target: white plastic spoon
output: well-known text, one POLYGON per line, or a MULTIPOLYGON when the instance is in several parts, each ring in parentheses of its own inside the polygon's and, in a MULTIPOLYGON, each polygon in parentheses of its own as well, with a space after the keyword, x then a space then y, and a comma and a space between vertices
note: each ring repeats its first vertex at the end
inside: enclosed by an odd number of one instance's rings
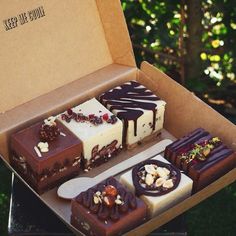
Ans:
POLYGON ((151 158, 159 154, 164 151, 166 146, 173 142, 172 141, 168 139, 166 139, 161 141, 142 152, 114 166, 98 175, 94 177, 80 177, 73 179, 70 180, 61 185, 58 189, 57 193, 59 197, 70 200, 71 199, 75 197, 80 193, 97 184, 102 181, 111 176, 114 176, 123 171, 141 162, 151 158))

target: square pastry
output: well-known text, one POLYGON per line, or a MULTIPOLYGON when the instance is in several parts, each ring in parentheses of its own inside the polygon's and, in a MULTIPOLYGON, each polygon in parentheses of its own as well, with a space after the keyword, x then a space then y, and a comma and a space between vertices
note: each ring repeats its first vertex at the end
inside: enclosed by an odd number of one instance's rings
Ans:
POLYGON ((165 107, 166 103, 155 95, 155 94, 139 83, 135 81, 131 81, 123 84, 102 94, 99 98, 99 101, 104 105, 119 118, 122 120, 124 126, 123 133, 123 142, 128 148, 132 148, 145 139, 148 139, 158 134, 163 127, 165 107))
POLYGON ((113 236, 122 235, 126 232, 134 228, 143 223, 146 219, 147 210, 146 206, 142 200, 135 197, 135 195, 128 191, 117 181, 113 178, 108 178, 108 179, 100 183, 84 192, 80 193, 76 198, 72 200, 71 209, 72 213, 71 218, 71 224, 81 231, 86 235, 95 236, 113 236))
POLYGON ((159 155, 154 158, 143 162, 137 165, 131 170, 123 174, 120 178, 120 182, 142 199, 148 206, 149 218, 160 214, 187 198, 191 195, 193 181, 188 177, 180 172, 177 168, 172 165, 161 156, 159 155))
POLYGON ((212 136, 209 132, 201 128, 198 128, 187 135, 177 140, 171 144, 166 147, 165 152, 165 158, 182 170, 191 178, 192 178, 194 183, 193 188, 194 192, 198 191, 202 189, 214 181, 218 178, 225 174, 236 166, 236 153, 230 148, 223 144, 220 138, 212 136))
POLYGON ((82 142, 70 131, 53 117, 51 117, 43 121, 33 125, 16 133, 11 136, 11 151, 10 162, 21 175, 38 193, 42 193, 51 188, 52 188, 68 179, 78 175, 80 168, 80 164, 82 152, 82 142))
POLYGON ((117 154, 121 150, 122 146, 122 122, 99 102, 94 98, 68 110, 62 114, 58 115, 58 120, 63 124, 81 140, 83 145, 83 168, 88 169, 101 164, 117 154))

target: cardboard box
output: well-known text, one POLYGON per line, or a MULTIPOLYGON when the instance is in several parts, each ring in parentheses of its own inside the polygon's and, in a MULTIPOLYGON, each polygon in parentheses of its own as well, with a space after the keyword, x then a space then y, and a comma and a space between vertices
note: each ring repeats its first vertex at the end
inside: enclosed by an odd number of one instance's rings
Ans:
MULTIPOLYGON (((0 5, 0 31, 0 75, 1 81, 0 100, 0 152, 1 156, 10 169, 15 172, 9 164, 9 138, 11 134, 39 120, 63 111, 69 106, 73 106, 97 95, 106 90, 129 80, 136 79, 154 91, 167 102, 163 137, 178 138, 192 130, 198 127, 203 127, 215 135, 220 137, 227 145, 236 150, 236 126, 231 123, 187 90, 160 71, 146 62, 143 62, 140 70, 136 66, 130 39, 119 0, 70 0, 66 1, 52 0, 11 1, 1 0, 0 5)), ((159 216, 154 218, 137 228, 131 231, 126 235, 145 235, 192 207, 234 181, 236 177, 236 170, 234 169, 204 189, 159 216)), ((79 235, 80 233, 70 225, 70 202, 58 198, 56 194, 56 188, 40 196, 35 193, 47 206, 73 230, 79 235)), ((145 149, 157 141, 153 141, 130 151, 124 151, 116 158, 92 171, 88 175, 92 176, 145 149)), ((29 187, 26 182, 21 180, 29 187)))

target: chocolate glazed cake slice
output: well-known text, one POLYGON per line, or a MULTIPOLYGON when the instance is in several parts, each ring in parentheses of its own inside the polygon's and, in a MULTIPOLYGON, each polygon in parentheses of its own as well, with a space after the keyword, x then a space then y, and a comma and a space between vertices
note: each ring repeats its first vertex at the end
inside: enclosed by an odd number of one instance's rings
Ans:
POLYGON ((200 162, 196 164, 191 166, 188 171, 190 177, 191 175, 195 181, 196 178, 196 184, 194 184, 194 189, 195 191, 199 190, 203 188, 220 177, 222 176, 235 167, 236 157, 235 153, 224 145, 223 144, 214 150, 212 152, 207 159, 205 163, 200 162))
POLYGON ((235 167, 236 163, 236 155, 234 151, 223 144, 221 140, 217 137, 213 137, 207 132, 203 129, 199 128, 192 132, 188 135, 176 141, 168 146, 165 151, 165 158, 169 160, 179 168, 185 172, 194 181, 193 190, 195 192, 200 190, 235 167))
POLYGON ((163 127, 164 115, 165 107, 166 103, 155 95, 155 94, 139 83, 135 81, 131 81, 108 91, 103 94, 99 97, 100 102, 104 105, 119 118, 123 121, 124 128, 123 131, 123 143, 129 148, 136 146, 136 144, 151 136, 158 133, 163 127))
POLYGON ((40 194, 58 185, 79 174, 82 151, 82 141, 79 139, 63 125, 56 121, 56 117, 50 117, 42 122, 39 122, 16 133, 11 136, 11 150, 10 163, 33 188, 40 194))
POLYGON ((108 178, 108 179, 100 183, 84 192, 80 193, 76 198, 72 200, 71 210, 72 212, 71 218, 71 222, 75 227, 81 231, 86 235, 101 236, 114 236, 121 235, 142 223, 146 220, 147 208, 145 204, 142 200, 137 198, 134 194, 128 191, 117 181, 113 178, 108 178))

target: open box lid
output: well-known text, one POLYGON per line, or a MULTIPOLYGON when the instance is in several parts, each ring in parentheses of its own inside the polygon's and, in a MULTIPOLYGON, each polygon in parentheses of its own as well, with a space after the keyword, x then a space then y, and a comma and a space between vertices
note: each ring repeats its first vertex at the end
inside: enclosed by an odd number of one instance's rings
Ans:
POLYGON ((114 63, 135 67, 135 60, 133 54, 131 43, 120 2, 119 0, 69 0, 65 1, 53 0, 48 1, 46 0, 14 0, 10 1, 6 0, 0 1, 0 19, 2 24, 0 24, 0 76, 1 80, 0 99, 0 113, 7 111, 19 105, 24 103, 102 68, 114 63), (23 15, 27 17, 27 23, 20 21, 23 15), (35 16, 41 16, 37 19, 34 19, 35 16))

